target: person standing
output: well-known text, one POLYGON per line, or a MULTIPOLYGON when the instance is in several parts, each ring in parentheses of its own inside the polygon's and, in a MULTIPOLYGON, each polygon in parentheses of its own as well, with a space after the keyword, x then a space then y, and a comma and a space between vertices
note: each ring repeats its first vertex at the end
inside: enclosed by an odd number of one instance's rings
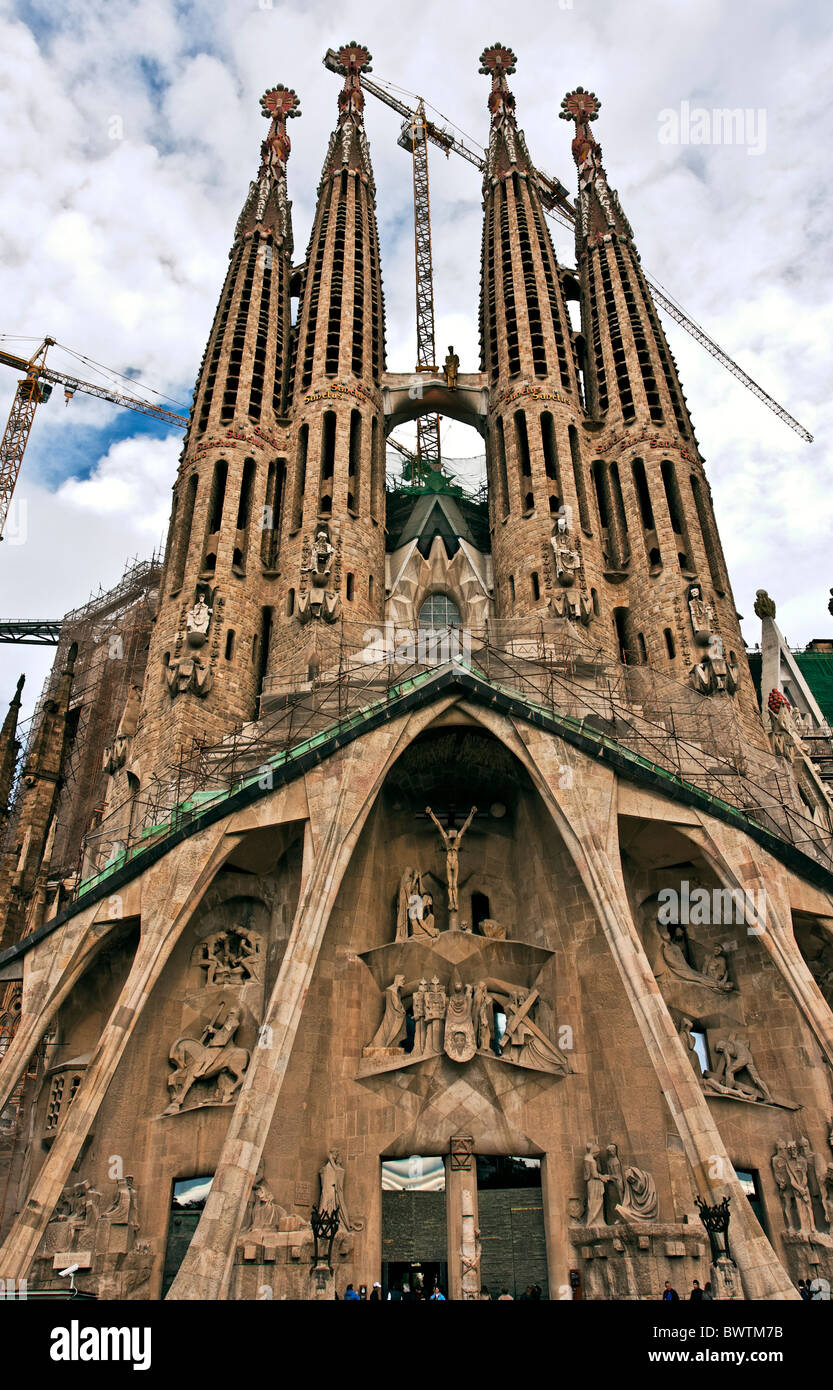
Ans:
POLYGON ((347 1285, 344 1296, 344 1301, 359 1301, 359 1295, 355 1290, 352 1283, 347 1285))
POLYGON ((514 1301, 513 1295, 509 1293, 507 1288, 505 1286, 501 1288, 501 1292, 497 1301, 514 1301))
POLYGON ((702 1301, 704 1295, 698 1280, 693 1280, 693 1286, 689 1295, 689 1301, 702 1301))
POLYGON ((670 1281, 666 1280, 662 1296, 661 1301, 679 1301, 679 1296, 676 1290, 671 1285, 670 1281))

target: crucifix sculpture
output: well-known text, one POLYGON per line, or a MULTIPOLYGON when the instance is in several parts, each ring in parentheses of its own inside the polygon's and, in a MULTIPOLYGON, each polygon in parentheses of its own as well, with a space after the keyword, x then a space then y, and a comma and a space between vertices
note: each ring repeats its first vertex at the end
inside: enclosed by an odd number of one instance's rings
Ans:
POLYGON ((458 909, 459 852, 462 839, 476 814, 477 808, 473 806, 466 820, 460 830, 443 827, 428 805, 425 812, 434 823, 442 838, 446 853, 446 864, 449 922, 450 928, 456 926, 456 916, 458 909))

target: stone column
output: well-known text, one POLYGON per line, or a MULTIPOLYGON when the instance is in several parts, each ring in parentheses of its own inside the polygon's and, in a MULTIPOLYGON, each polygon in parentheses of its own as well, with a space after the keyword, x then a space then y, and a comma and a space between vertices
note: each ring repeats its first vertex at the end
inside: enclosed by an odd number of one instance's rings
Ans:
POLYGON ((472 1151, 473 1141, 469 1136, 453 1136, 450 1152, 445 1158, 448 1266, 448 1298, 455 1301, 477 1299, 480 1289, 480 1266, 475 1264, 479 1247, 475 1234, 478 1228, 477 1183, 476 1160, 472 1151), (470 1268, 464 1261, 473 1263, 470 1268))

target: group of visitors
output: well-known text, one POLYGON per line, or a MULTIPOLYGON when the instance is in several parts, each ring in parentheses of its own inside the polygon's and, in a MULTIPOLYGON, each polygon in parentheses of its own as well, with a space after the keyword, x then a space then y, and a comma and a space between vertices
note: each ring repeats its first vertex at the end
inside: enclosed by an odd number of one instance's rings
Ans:
MULTIPOLYGON (((711 1280, 706 1282, 702 1288, 699 1281, 695 1279, 691 1290, 688 1296, 688 1301, 714 1301, 714 1296, 711 1280)), ((661 1301, 680 1301, 679 1293, 671 1286, 670 1280, 666 1280, 663 1292, 661 1296, 661 1301)))
MULTIPOLYGON (((439 1286, 435 1284, 429 1296, 419 1282, 413 1288, 406 1282, 400 1287, 395 1285, 387 1292, 386 1301, 446 1301, 446 1297, 439 1286)), ((348 1284, 343 1297, 345 1301, 381 1301, 383 1297, 381 1285, 375 1281, 369 1294, 366 1284, 360 1285, 357 1291, 352 1283, 348 1284)), ((491 1294, 486 1286, 482 1286, 479 1296, 480 1301, 514 1301, 514 1295, 503 1285, 498 1295, 491 1294)), ((535 1301, 544 1299, 541 1285, 528 1284, 518 1301, 535 1301)))

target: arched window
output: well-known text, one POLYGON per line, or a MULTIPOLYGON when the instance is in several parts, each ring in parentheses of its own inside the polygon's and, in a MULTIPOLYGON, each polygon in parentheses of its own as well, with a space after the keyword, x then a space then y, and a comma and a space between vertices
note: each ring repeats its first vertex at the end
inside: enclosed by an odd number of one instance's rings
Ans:
POLYGON ((445 593, 435 593, 427 597, 419 610, 418 623, 421 628, 436 629, 442 629, 452 627, 460 627, 462 623, 460 611, 456 604, 445 593))

